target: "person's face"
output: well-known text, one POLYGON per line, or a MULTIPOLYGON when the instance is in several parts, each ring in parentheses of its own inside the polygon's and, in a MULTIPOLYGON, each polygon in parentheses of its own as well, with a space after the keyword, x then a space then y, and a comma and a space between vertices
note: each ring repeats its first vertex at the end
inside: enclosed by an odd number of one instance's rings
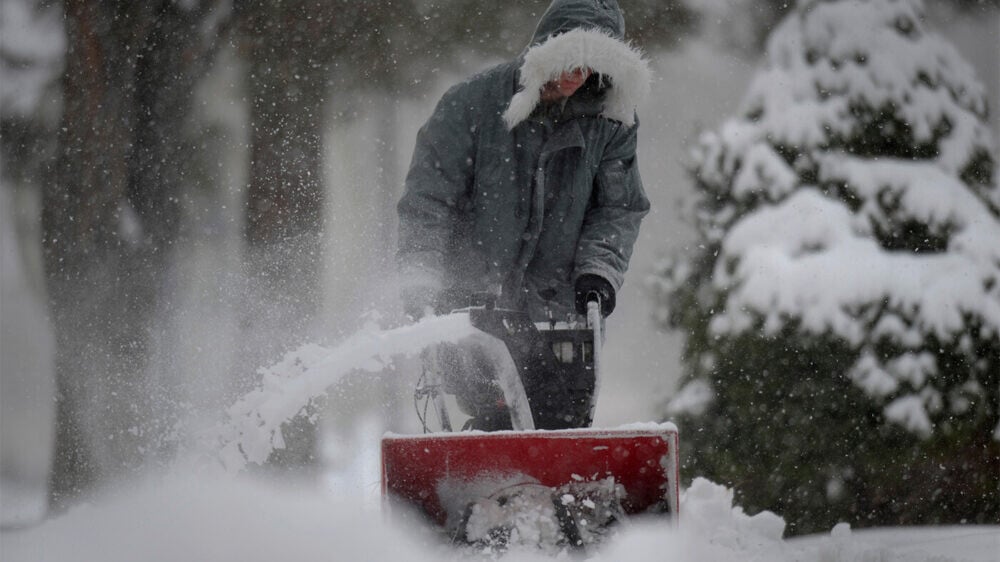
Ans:
POLYGON ((551 100, 570 97, 584 84, 591 74, 590 68, 579 68, 572 71, 564 72, 556 79, 547 83, 543 89, 542 98, 546 100, 551 100))

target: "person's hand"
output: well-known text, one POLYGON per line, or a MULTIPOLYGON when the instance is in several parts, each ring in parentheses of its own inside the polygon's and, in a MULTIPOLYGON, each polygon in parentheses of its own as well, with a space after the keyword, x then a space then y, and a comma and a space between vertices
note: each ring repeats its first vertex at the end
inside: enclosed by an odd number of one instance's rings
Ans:
POLYGON ((602 315, 606 317, 611 314, 615 307, 615 291, 611 284, 604 278, 594 274, 584 274, 579 277, 575 284, 575 303, 576 311, 580 314, 586 314, 588 301, 593 299, 593 295, 599 296, 602 315))
POLYGON ((404 314, 414 321, 419 320, 426 316, 433 315, 435 306, 438 299, 438 295, 436 290, 432 288, 424 286, 404 287, 401 292, 401 297, 404 314))

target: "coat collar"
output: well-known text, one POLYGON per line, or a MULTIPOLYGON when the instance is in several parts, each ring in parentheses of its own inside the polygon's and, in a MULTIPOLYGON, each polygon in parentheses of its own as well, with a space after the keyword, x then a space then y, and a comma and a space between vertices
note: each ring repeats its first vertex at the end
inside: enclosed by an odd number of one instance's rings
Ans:
POLYGON ((556 128, 545 143, 542 149, 543 154, 551 153, 570 148, 585 146, 584 138, 579 125, 576 121, 570 121, 564 123, 556 128))

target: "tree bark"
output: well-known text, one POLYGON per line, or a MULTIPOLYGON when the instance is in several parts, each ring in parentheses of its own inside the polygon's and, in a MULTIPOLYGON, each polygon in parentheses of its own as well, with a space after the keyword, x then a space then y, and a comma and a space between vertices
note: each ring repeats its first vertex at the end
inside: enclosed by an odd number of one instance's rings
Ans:
POLYGON ((185 150, 184 119, 191 110, 193 87, 214 51, 214 41, 203 42, 205 31, 197 26, 211 13, 210 4, 185 10, 170 2, 65 1, 68 48, 63 79, 64 104, 52 181, 44 188, 42 222, 47 285, 56 335, 57 421, 55 455, 50 481, 50 498, 57 509, 113 477, 134 473, 169 446, 170 419, 163 416, 168 401, 147 383, 146 370, 158 312, 169 305, 163 282, 171 251, 178 238, 185 150))

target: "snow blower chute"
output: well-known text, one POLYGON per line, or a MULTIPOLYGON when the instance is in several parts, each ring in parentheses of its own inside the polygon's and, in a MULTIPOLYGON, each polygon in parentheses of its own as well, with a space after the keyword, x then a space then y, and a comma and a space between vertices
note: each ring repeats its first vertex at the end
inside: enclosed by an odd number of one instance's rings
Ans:
POLYGON ((391 509, 406 504, 449 532, 454 541, 504 543, 516 533, 571 546, 584 546, 598 541, 611 525, 631 516, 650 513, 676 516, 678 509, 678 433, 671 424, 645 424, 613 429, 589 429, 600 366, 601 319, 598 302, 590 302, 586 322, 532 322, 525 313, 500 309, 490 302, 452 312, 469 315, 472 325, 482 332, 463 344, 442 346, 424 353, 422 375, 414 396, 425 433, 421 435, 388 435, 382 439, 382 493, 391 509), (451 432, 455 404, 470 417, 462 429, 474 430, 451 432), (430 416, 436 416, 440 431, 428 433, 430 416))

